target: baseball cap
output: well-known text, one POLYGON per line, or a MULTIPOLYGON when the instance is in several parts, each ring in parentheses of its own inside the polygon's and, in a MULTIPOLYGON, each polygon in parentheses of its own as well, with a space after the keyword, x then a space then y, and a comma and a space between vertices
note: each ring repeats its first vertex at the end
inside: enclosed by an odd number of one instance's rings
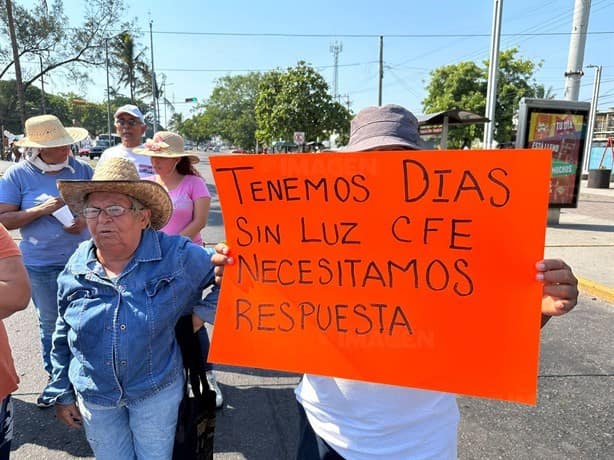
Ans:
POLYGON ((144 124, 144 117, 142 113, 136 105, 128 104, 118 108, 113 116, 116 118, 123 113, 127 114, 135 118, 138 118, 144 124))

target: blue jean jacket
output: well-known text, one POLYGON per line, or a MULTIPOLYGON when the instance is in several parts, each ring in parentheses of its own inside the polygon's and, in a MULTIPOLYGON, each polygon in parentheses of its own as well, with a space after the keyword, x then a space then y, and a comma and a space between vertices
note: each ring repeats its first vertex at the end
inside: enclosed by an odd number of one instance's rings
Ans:
POLYGON ((174 326, 180 317, 193 311, 203 318, 210 317, 217 301, 218 292, 215 286, 205 300, 201 299, 204 288, 214 282, 213 266, 210 259, 214 251, 194 244, 184 237, 165 234, 149 229, 142 233, 141 241, 133 258, 118 277, 110 279, 95 256, 95 246, 92 240, 81 243, 58 278, 58 299, 59 313, 53 338, 52 360, 53 368, 52 382, 48 388, 58 404, 68 404, 75 400, 74 390, 88 402, 103 406, 110 406, 142 400, 158 392, 182 377, 182 358, 174 335, 174 326))

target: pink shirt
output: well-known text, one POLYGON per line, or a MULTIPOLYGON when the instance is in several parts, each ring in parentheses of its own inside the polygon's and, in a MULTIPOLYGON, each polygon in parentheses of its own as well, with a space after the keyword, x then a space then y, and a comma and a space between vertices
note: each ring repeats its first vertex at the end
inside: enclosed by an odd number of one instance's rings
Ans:
MULTIPOLYGON (((8 338, 6 330, 0 319, 0 403, 7 395, 16 390, 19 379, 15 369, 8 338)), ((4 226, 0 224, 0 259, 15 256, 20 256, 21 254, 17 246, 4 226)), ((2 427, 0 427, 0 432, 2 431, 2 427)))
MULTIPOLYGON (((193 220, 194 206, 194 202, 198 199, 205 197, 210 197, 210 194, 203 178, 195 175, 185 175, 179 185, 172 190, 168 191, 173 204, 173 212, 170 219, 161 231, 168 234, 178 234, 193 220)), ((199 232, 191 241, 202 246, 203 242, 199 232)), ((144 178, 148 180, 156 181, 156 176, 151 176, 144 178)))

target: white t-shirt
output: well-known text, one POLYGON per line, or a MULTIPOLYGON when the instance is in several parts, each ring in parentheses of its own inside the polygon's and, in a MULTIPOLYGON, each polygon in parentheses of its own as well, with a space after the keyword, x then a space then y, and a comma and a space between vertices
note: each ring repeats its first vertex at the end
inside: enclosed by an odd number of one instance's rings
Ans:
POLYGON ((368 460, 383 458, 390 460, 422 459, 457 460, 457 430, 460 417, 455 396, 451 394, 387 385, 305 374, 295 392, 297 399, 301 404, 314 431, 347 460, 368 460))
MULTIPOLYGON (((122 143, 109 148, 104 151, 99 160, 98 165, 105 161, 108 158, 120 157, 129 159, 134 162, 141 178, 154 174, 154 171, 151 162, 151 157, 134 153, 132 148, 125 147, 122 143)), ((134 148, 141 148, 144 146, 140 145, 134 148)))

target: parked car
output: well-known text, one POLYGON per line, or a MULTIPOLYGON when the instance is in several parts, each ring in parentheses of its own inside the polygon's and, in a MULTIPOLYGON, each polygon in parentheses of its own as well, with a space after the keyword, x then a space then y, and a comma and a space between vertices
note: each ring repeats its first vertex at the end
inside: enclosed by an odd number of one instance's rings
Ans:
POLYGON ((97 158, 95 157, 100 157, 105 150, 111 146, 108 140, 104 139, 98 139, 93 147, 90 148, 89 154, 89 158, 92 159, 97 158))

